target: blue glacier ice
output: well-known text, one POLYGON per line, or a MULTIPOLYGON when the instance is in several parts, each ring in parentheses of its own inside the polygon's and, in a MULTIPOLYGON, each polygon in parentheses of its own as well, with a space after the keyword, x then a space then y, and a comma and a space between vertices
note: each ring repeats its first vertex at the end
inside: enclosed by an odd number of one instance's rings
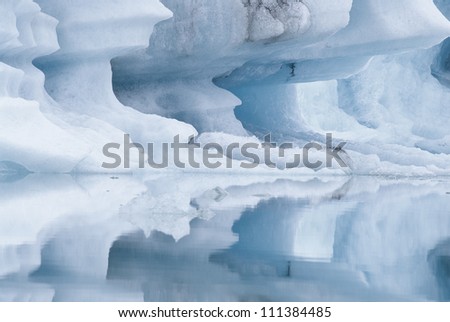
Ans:
MULTIPOLYGON (((450 300, 450 215, 450 0, 193 0, 0 0, 0 301, 243 301, 450 300), (126 133, 135 143, 169 144, 177 134, 183 144, 194 138, 203 147, 212 141, 226 147, 238 142, 260 144, 268 132, 276 143, 291 142, 295 145, 280 157, 280 149, 272 150, 276 170, 259 163, 252 169, 177 169, 172 159, 167 169, 139 169, 138 155, 133 154, 130 168, 104 169, 104 144, 122 142, 126 133), (283 162, 310 142, 324 143, 328 132, 339 142, 346 142, 345 154, 351 168, 331 167, 285 169, 283 162)), ((230 156, 232 165, 247 158, 238 151, 230 156)), ((327 151, 318 151, 314 156, 321 157, 327 151)))
POLYGON ((102 146, 109 142, 119 142, 126 132, 134 142, 167 142, 177 134, 187 141, 191 135, 206 136, 221 143, 231 134, 238 141, 252 140, 270 132, 279 141, 288 139, 299 144, 312 140, 323 141, 324 133, 328 131, 349 142, 348 153, 353 161, 355 174, 440 175, 449 172, 448 100, 448 45, 445 39, 449 36, 448 1, 417 0, 413 1, 352 0, 341 1, 285 0, 179 1, 175 0, 130 2, 102 1, 95 5, 80 0, 69 3, 48 0, 18 1, 4 0, 1 5, 2 15, 0 45, 2 130, 0 140, 0 160, 15 163, 33 172, 75 173, 102 172, 102 146))

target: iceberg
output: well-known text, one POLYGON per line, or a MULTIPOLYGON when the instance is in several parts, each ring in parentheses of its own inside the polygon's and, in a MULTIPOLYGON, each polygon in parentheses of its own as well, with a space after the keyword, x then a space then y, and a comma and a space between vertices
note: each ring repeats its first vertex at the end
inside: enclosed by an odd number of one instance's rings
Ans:
POLYGON ((221 142, 224 134, 233 135, 245 141, 271 133, 277 141, 286 140, 299 144, 310 141, 324 142, 325 131, 334 131, 351 144, 347 151, 355 165, 355 173, 423 175, 447 174, 449 170, 447 116, 446 110, 448 73, 445 64, 448 51, 445 39, 449 36, 448 2, 427 0, 403 1, 369 0, 340 1, 286 0, 179 1, 175 0, 130 2, 102 1, 96 4, 80 0, 69 3, 48 0, 2 1, 2 19, 0 36, 1 114, 0 161, 17 164, 32 172, 74 173, 104 172, 102 148, 106 143, 117 142, 127 133, 134 142, 165 143, 179 134, 186 143, 192 135, 205 135, 221 142))
POLYGON ((271 300, 446 300, 449 296, 447 266, 449 229, 448 202, 450 166, 450 1, 444 0, 73 0, 1 0, 0 5, 0 271, 0 301, 155 300, 271 300), (310 146, 312 163, 335 153, 344 159, 345 167, 335 162, 314 167, 300 163, 286 164, 310 146), (200 160, 211 145, 225 162, 214 168, 203 163, 192 167, 191 157, 200 160), (177 163, 173 152, 151 151, 150 147, 172 146, 175 138, 183 147, 177 163), (115 156, 108 147, 121 155, 128 149, 130 159, 110 169, 103 165, 115 156), (155 163, 170 157, 163 170, 140 165, 152 157, 155 163), (236 146, 250 146, 253 151, 232 149, 236 146), (261 161, 268 156, 272 164, 261 161))

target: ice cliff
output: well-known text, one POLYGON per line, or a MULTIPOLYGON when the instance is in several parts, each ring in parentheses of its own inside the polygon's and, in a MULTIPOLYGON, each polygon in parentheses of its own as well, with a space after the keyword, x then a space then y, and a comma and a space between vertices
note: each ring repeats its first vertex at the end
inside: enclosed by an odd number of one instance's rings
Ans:
POLYGON ((347 152, 352 160, 354 173, 432 175, 450 173, 449 90, 449 42, 444 39, 450 36, 449 1, 443 0, 340 0, 165 0, 115 1, 0 0, 0 168, 2 172, 52 172, 63 173, 102 172, 102 145, 111 142, 121 142, 125 132, 136 142, 169 143, 178 134, 186 143, 193 134, 225 145, 231 140, 240 142, 259 139, 270 132, 277 141, 288 141, 301 144, 312 140, 322 142, 327 131, 348 142, 347 152))

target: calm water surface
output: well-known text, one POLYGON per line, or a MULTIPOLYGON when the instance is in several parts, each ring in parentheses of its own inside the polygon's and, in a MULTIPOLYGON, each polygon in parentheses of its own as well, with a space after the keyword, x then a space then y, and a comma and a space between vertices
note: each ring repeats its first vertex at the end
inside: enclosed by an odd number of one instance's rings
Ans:
POLYGON ((176 174, 165 176, 84 176, 54 175, 0 176, 0 301, 446 301, 450 300, 450 178, 404 179, 357 177, 338 177, 279 179, 272 177, 176 174))

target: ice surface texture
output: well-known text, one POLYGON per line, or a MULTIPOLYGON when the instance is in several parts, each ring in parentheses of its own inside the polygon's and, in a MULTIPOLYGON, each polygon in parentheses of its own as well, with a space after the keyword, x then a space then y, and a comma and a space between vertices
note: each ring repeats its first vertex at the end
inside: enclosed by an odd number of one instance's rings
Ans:
POLYGON ((199 135, 222 143, 232 137, 239 141, 256 140, 270 132, 278 140, 289 140, 299 144, 311 140, 322 141, 327 131, 348 142, 347 151, 353 161, 353 173, 378 174, 432 175, 450 173, 449 90, 449 42, 444 40, 450 36, 450 1, 442 0, 341 0, 164 0, 116 1, 3 0, 0 4, 0 158, 3 172, 25 170, 36 172, 104 172, 102 148, 105 143, 122 141, 125 132, 136 142, 170 142, 178 133, 186 143, 190 135, 199 135))

